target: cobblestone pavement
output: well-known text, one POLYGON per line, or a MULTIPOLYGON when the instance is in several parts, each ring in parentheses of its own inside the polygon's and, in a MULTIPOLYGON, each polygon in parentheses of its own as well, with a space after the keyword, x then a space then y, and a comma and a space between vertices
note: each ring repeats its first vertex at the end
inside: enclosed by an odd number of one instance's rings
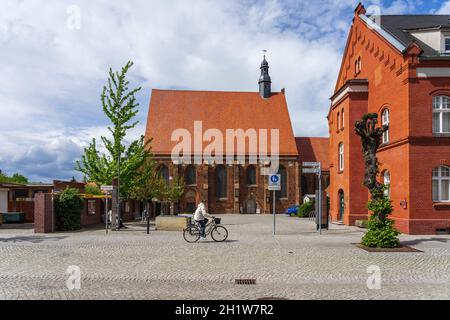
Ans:
POLYGON ((185 243, 181 232, 167 232, 159 231, 146 235, 144 225, 134 224, 127 230, 105 234, 105 230, 93 229, 76 232, 35 235, 32 229, 25 226, 19 229, 6 225, 0 226, 0 299, 255 299, 268 297, 294 299, 450 299, 450 236, 402 236, 403 243, 423 251, 415 253, 369 253, 354 246, 363 234, 361 230, 353 227, 333 225, 320 236, 314 230, 315 225, 309 220, 277 216, 277 237, 272 235, 272 216, 246 216, 224 215, 221 220, 229 230, 230 237, 227 243, 216 243, 209 241, 193 244, 185 243), (81 271, 81 290, 70 290, 65 286, 69 275, 65 273, 70 265, 79 266, 81 271), (366 283, 368 277, 367 268, 372 265, 381 267, 381 290, 368 290, 366 283), (258 284, 245 286, 233 284, 236 278, 255 278, 258 284))

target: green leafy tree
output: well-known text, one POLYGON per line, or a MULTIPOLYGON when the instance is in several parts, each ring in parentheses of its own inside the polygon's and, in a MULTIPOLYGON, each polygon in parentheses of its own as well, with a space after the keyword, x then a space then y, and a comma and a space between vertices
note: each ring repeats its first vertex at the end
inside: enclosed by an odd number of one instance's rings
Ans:
POLYGON ((18 173, 14 173, 10 178, 7 174, 3 173, 0 169, 0 182, 5 182, 23 184, 28 184, 29 182, 28 178, 18 173))
POLYGON ((172 180, 169 184, 165 184, 164 195, 165 200, 166 200, 177 205, 176 212, 178 214, 179 202, 184 194, 185 190, 185 188, 184 181, 182 177, 177 177, 172 180))
POLYGON ((101 96, 101 101, 104 113, 110 119, 111 125, 107 127, 113 139, 102 136, 101 141, 105 150, 105 153, 100 152, 95 137, 88 147, 84 149, 84 154, 80 160, 76 162, 76 170, 82 173, 87 181, 91 181, 101 185, 107 185, 112 184, 113 179, 118 178, 118 167, 120 167, 120 191, 121 197, 129 197, 132 186, 139 179, 140 169, 151 155, 147 149, 149 142, 145 142, 143 136, 127 145, 125 142, 127 131, 135 127, 139 122, 133 120, 138 112, 138 105, 135 94, 139 92, 142 88, 129 89, 129 82, 126 77, 128 71, 134 65, 130 60, 122 69, 120 73, 109 70, 109 77, 107 86, 104 87, 101 96))
POLYGON ((80 196, 77 189, 71 188, 67 188, 56 196, 54 204, 55 204, 55 209, 56 225, 58 229, 64 231, 73 230, 77 230, 81 228, 81 213, 84 207, 84 203, 82 198, 80 196))
POLYGON ((143 202, 148 213, 150 210, 150 205, 154 199, 162 199, 163 197, 165 186, 165 181, 155 171, 156 163, 153 157, 148 157, 144 163, 139 170, 139 174, 135 178, 131 187, 129 194, 130 198, 143 202))
POLYGON ((103 194, 101 190, 98 186, 97 184, 93 183, 87 183, 85 186, 85 193, 91 195, 101 195, 103 194))

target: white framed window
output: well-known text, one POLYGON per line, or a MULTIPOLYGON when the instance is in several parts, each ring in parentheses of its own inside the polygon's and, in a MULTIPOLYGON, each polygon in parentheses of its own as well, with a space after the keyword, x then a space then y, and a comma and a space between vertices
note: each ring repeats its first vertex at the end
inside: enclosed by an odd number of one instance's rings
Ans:
POLYGON ((433 98, 433 133, 438 134, 450 134, 450 98, 446 96, 437 96, 433 98))
POLYGON ((338 161, 339 167, 339 171, 343 171, 344 169, 344 147, 343 143, 340 143, 338 147, 338 151, 339 157, 338 161))
POLYGON ((441 166, 433 169, 432 178, 432 194, 434 202, 450 202, 450 168, 446 166, 441 166))
POLYGON ((341 112, 341 128, 343 131, 344 127, 345 121, 344 113, 344 109, 342 109, 341 112))
POLYGON ((450 168, 445 166, 441 166, 433 169, 433 202, 450 202, 450 168))
POLYGON ((445 37, 444 40, 444 52, 446 53, 450 53, 450 37, 445 37))
POLYGON ((387 169, 383 174, 383 183, 386 187, 386 189, 384 191, 385 196, 390 197, 390 192, 391 178, 390 173, 387 169))
MULTIPOLYGON (((389 111, 390 110, 386 109, 382 112, 382 125, 388 125, 389 127, 389 111)), ((382 143, 384 144, 389 142, 389 129, 383 133, 382 139, 382 143)))

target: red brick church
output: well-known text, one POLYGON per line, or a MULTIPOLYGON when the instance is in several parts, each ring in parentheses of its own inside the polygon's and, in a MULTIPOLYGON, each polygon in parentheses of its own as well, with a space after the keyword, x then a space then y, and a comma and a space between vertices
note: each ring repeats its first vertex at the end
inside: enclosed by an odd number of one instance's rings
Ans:
POLYGON ((180 204, 180 212, 192 212, 201 199, 207 199, 209 210, 212 214, 227 213, 237 213, 250 214, 271 212, 272 198, 267 188, 267 176, 261 173, 270 165, 270 160, 261 156, 261 144, 253 145, 248 138, 252 132, 258 133, 264 130, 278 129, 279 135, 279 146, 273 145, 269 133, 266 148, 268 154, 278 148, 279 158, 279 173, 282 179, 281 190, 276 193, 276 204, 277 212, 284 212, 287 208, 300 202, 300 169, 298 161, 298 152, 289 114, 284 89, 280 92, 272 92, 268 64, 265 57, 260 68, 259 91, 251 92, 200 91, 180 90, 152 90, 146 132, 146 139, 153 138, 151 146, 158 163, 158 171, 169 183, 173 178, 182 177, 185 183, 185 193, 180 204), (235 151, 231 162, 223 156, 223 161, 202 157, 202 152, 213 142, 223 145, 223 150, 227 149, 227 141, 215 141, 208 133, 219 132, 225 137, 229 129, 245 132, 245 149, 235 151), (172 153, 178 142, 172 135, 178 130, 189 134, 193 138, 189 143, 192 152, 182 154, 182 159, 174 161, 172 153), (250 159, 257 159, 252 164, 250 159))
POLYGON ((450 15, 369 16, 361 4, 356 8, 328 116, 330 139, 329 147, 331 184, 329 190, 332 220, 351 225, 358 219, 367 219, 368 192, 362 184, 364 171, 360 139, 354 132, 354 123, 366 113, 378 113, 381 124, 389 124, 389 130, 385 134, 378 155, 381 172, 380 180, 390 187, 387 191, 392 200, 394 211, 392 216, 398 229, 405 233, 416 234, 449 233, 450 227, 450 15))

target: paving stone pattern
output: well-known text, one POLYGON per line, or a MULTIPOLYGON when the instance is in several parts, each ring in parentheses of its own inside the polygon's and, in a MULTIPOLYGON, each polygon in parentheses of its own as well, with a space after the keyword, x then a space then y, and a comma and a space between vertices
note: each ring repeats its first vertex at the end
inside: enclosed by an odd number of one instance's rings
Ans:
POLYGON ((185 243, 181 232, 152 231, 148 236, 144 224, 129 224, 129 229, 105 234, 104 230, 94 228, 77 232, 63 232, 37 236, 30 227, 5 225, 0 228, 0 299, 255 299, 269 297, 292 299, 450 299, 450 236, 402 236, 402 242, 424 252, 414 253, 370 253, 354 246, 361 238, 363 230, 353 227, 333 225, 319 237, 311 220, 277 216, 277 237, 272 235, 272 216, 222 215, 222 221, 229 231, 229 241, 225 243, 216 243, 211 240, 194 244, 185 243), (65 284, 69 276, 66 271, 70 265, 79 266, 81 271, 81 290, 69 290, 65 284), (369 290, 366 284, 368 277, 367 268, 372 265, 378 266, 381 271, 381 290, 369 290), (256 279, 256 285, 235 285, 235 279, 256 279))

